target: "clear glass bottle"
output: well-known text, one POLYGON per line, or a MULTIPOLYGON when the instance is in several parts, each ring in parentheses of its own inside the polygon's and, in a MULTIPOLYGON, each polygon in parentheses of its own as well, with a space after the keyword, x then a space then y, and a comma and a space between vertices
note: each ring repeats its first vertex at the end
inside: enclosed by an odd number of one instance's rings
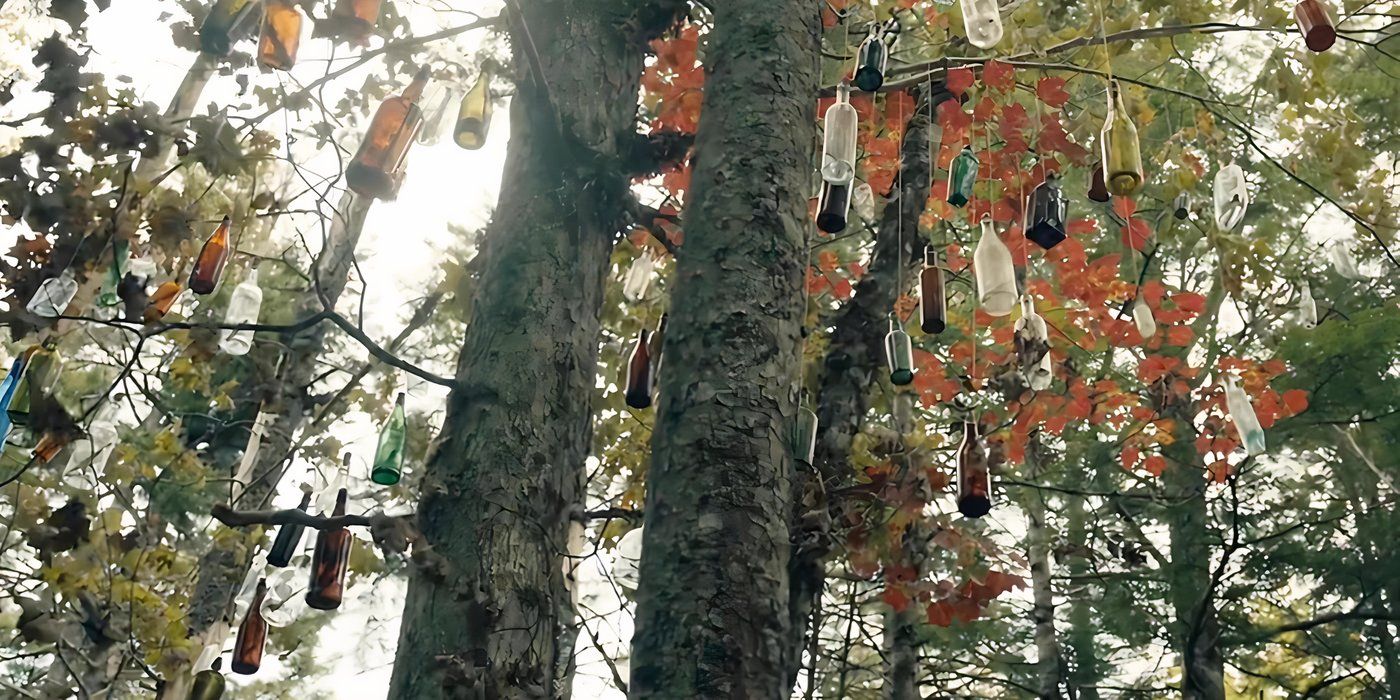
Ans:
POLYGON ((1067 217, 1068 200, 1063 193, 1056 175, 1052 173, 1046 176, 1046 180, 1033 190, 1030 200, 1030 225, 1025 233, 1025 237, 1044 249, 1051 249, 1066 238, 1065 225, 1067 217))
POLYGON ((980 437, 977 425, 971 421, 963 421, 963 437, 957 452, 957 506, 960 513, 969 518, 979 518, 989 514, 992 504, 992 495, 988 462, 985 447, 980 437))
POLYGON ((839 185, 823 182, 819 200, 816 221, 818 229, 829 234, 834 234, 843 231, 847 225, 847 217, 851 203, 852 189, 850 185, 839 185))
MULTIPOLYGON (((310 568, 311 572, 310 582, 305 598, 307 605, 313 609, 328 610, 338 608, 343 598, 345 581, 353 538, 347 527, 319 529, 310 568)), ((342 488, 338 490, 332 517, 344 515, 346 511, 347 490, 342 488)))
POLYGON ((491 74, 484 66, 475 84, 463 97, 461 101, 454 129, 454 140, 460 147, 470 150, 480 149, 486 141, 492 114, 492 101, 490 88, 491 74))
POLYGON ((889 331, 885 337, 884 343, 891 384, 898 386, 908 385, 913 381, 914 373, 912 350, 912 340, 893 317, 889 322, 889 331))
POLYGON ((260 579, 244 618, 238 629, 231 659, 231 669, 234 673, 249 675, 256 673, 260 666, 268 630, 268 626, 262 617, 261 607, 268 588, 265 579, 260 579))
POLYGON ((979 168, 978 158, 969 144, 954 159, 950 165, 947 202, 956 207, 963 207, 972 199, 979 168))
POLYGON ((206 241, 197 257, 188 281, 188 288, 196 294, 205 295, 213 293, 217 288, 222 278, 223 272, 231 252, 231 218, 226 215, 214 232, 206 241))
POLYGON ((1227 408, 1241 441, 1248 454, 1257 456, 1264 453, 1266 448, 1264 432, 1248 397, 1232 375, 1225 378, 1225 393, 1227 408))
POLYGON ((979 48, 988 49, 995 47, 1003 38, 1003 26, 997 0, 960 0, 967 38, 970 43, 979 48))
POLYGON ((811 410, 804 406, 799 408, 796 422, 793 454, 795 461, 809 467, 813 466, 818 426, 818 416, 811 410))
POLYGON ((1308 49, 1314 52, 1325 52, 1334 45, 1337 35, 1335 27, 1326 3, 1322 0, 1301 0, 1295 5, 1294 14, 1297 25, 1308 49))
POLYGON ((854 178, 857 153, 857 139, 858 117, 856 110, 850 103, 850 86, 844 81, 837 86, 836 101, 828 107, 824 116, 823 149, 821 171, 822 178, 829 183, 841 185, 850 184, 854 178))
POLYGON ((653 273, 655 262, 649 248, 644 247, 633 260, 629 266, 624 278, 623 291, 624 298, 631 303, 637 303, 643 299, 649 286, 653 273))
MULTIPOLYGON (((299 524, 288 523, 280 526, 274 539, 267 557, 267 563, 271 566, 281 568, 287 567, 299 548, 306 526, 299 524)), ((307 512, 311 501, 311 492, 308 490, 304 492, 297 509, 303 512, 307 512)))
POLYGON ((977 288, 979 305, 983 311, 993 316, 1005 316, 1010 314, 1016 303, 1017 297, 1015 270, 1010 250, 1005 245, 996 231, 989 216, 984 216, 981 222, 981 235, 973 257, 974 274, 977 288))
POLYGON ((1220 231, 1231 231, 1238 227, 1244 219, 1250 200, 1250 196, 1243 169, 1236 163, 1232 162, 1218 171, 1213 180, 1213 204, 1215 221, 1220 231))
POLYGON ((406 439, 405 393, 399 391, 394 408, 381 430, 371 472, 371 479, 374 483, 382 485, 392 485, 398 483, 401 477, 406 439))
POLYGON ((417 138, 418 143, 428 147, 434 145, 439 142, 447 120, 447 115, 451 106, 456 102, 458 92, 449 86, 443 86, 438 92, 433 102, 435 106, 429 111, 417 138))
POLYGON ((860 219, 873 224, 875 220, 875 208, 874 193, 867 181, 854 183, 851 199, 851 208, 860 219))
POLYGON ((939 265, 937 251, 931 246, 925 246, 924 264, 919 277, 919 307, 920 329, 926 334, 937 334, 946 329, 946 291, 943 270, 939 265))
POLYGON ((628 361, 625 392, 625 401, 628 406, 635 409, 644 409, 651 406, 653 383, 649 338, 649 331, 644 328, 639 331, 628 361))
POLYGON ((76 295, 78 287, 77 282, 71 270, 65 270, 57 276, 45 280, 27 303, 26 308, 29 312, 37 316, 48 318, 56 318, 62 315, 76 295))
POLYGON ((1144 343, 1156 335, 1157 328, 1154 316, 1143 295, 1139 292, 1132 307, 1132 314, 1135 326, 1144 343))
POLYGON ((200 25, 198 34, 202 52, 213 56, 224 57, 230 54, 234 43, 249 33, 261 9, 260 0, 217 0, 200 25))
POLYGON ((119 441, 119 436, 115 419, 116 405, 113 401, 104 401, 101 407, 97 409, 87 427, 85 437, 74 442, 74 448, 63 471, 65 475, 76 469, 88 475, 94 470, 100 473, 119 441))
POLYGON ((429 70, 424 66, 401 95, 388 98, 378 108, 355 155, 346 170, 346 180, 348 188, 360 195, 381 199, 390 198, 397 189, 397 181, 401 179, 408 151, 422 126, 423 119, 421 110, 417 103, 429 79, 429 70))
POLYGON ((263 0, 263 19, 259 44, 258 59, 260 64, 271 69, 289 71, 295 65, 302 31, 303 17, 295 4, 290 0, 263 0))
POLYGON ((1318 312, 1316 302, 1311 292, 1309 283, 1305 281, 1301 285, 1299 306, 1298 309, 1300 325, 1310 329, 1316 327, 1318 320, 1318 312))
POLYGON ((1048 326, 1042 317, 1036 312, 1033 299, 1028 295, 1022 295, 1020 301, 1022 313, 1014 325, 1014 340, 1022 377, 1030 388, 1039 391, 1048 388, 1053 378, 1051 368, 1043 361, 1049 355, 1049 343, 1048 326))
MULTIPOLYGON (((253 266, 246 278, 236 286, 231 294, 224 320, 225 325, 233 325, 256 324, 259 319, 263 293, 258 283, 258 268, 253 266)), ((237 330, 223 329, 220 332, 220 348, 229 355, 240 356, 250 352, 254 337, 254 331, 250 329, 237 330)))
POLYGON ((1108 110, 1100 139, 1106 186, 1111 194, 1119 196, 1131 196, 1142 190, 1145 178, 1137 129, 1127 110, 1119 84, 1115 80, 1110 84, 1108 110))

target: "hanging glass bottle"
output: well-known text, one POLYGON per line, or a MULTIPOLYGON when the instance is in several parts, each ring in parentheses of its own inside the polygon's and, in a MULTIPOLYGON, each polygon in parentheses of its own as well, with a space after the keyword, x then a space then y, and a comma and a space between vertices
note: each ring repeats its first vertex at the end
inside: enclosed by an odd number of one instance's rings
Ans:
POLYGON ((1114 80, 1109 87, 1108 110, 1100 139, 1106 186, 1111 195, 1132 196, 1142 189, 1145 179, 1137 129, 1127 110, 1119 84, 1114 80))
POLYGON ((1020 367, 1020 373, 1030 388, 1039 391, 1049 387, 1053 378, 1051 366, 1043 361, 1049 355, 1049 343, 1048 326, 1042 317, 1036 312, 1032 298, 1028 295, 1021 295, 1021 316, 1014 325, 1014 341, 1020 367))
MULTIPOLYGON (((258 282, 258 269, 254 266, 250 271, 248 277, 235 287, 231 294, 224 321, 229 326, 258 323, 263 294, 258 282)), ((254 337, 254 331, 250 329, 235 330, 226 328, 220 331, 220 348, 229 355, 240 356, 250 351, 254 337)))
POLYGON ((858 182, 853 185, 851 207, 857 217, 866 222, 874 223, 875 211, 875 204, 873 191, 868 182, 858 182))
POLYGON ((257 0, 217 0, 202 22, 198 33, 202 53, 220 57, 228 56, 234 43, 250 32, 251 26, 262 4, 257 0))
POLYGON ((1327 256, 1335 271, 1344 278, 1352 280, 1361 280, 1366 277, 1358 269, 1347 245, 1346 241, 1338 239, 1331 242, 1327 247, 1327 256))
POLYGON ((956 207, 963 207, 970 201, 973 195, 979 167, 979 160, 970 145, 965 147, 951 163, 948 184, 948 191, 947 202, 956 207))
POLYGON ((204 244, 196 260, 188 281, 189 289, 196 294, 206 295, 214 292, 220 283, 225 266, 230 256, 231 248, 230 234, 231 230, 231 218, 226 215, 214 232, 204 244))
POLYGON ((957 506, 960 513, 968 518, 979 518, 989 514, 992 505, 990 476, 985 447, 982 442, 976 424, 970 421, 963 421, 963 437, 957 453, 957 506))
POLYGON ((1047 176, 1045 181, 1033 190, 1030 203, 1030 225, 1024 236, 1044 249, 1050 249, 1062 242, 1066 237, 1065 229, 1068 201, 1061 189, 1056 175, 1052 173, 1047 176))
POLYGON ((919 276, 919 307, 920 329, 926 334, 939 334, 946 328, 946 294, 943 271, 939 265, 937 251, 931 246, 925 246, 924 264, 919 276))
POLYGON ((1112 196, 1108 190, 1104 175, 1104 171, 1102 162, 1094 164, 1091 174, 1090 184, 1086 197, 1092 201, 1103 203, 1109 202, 1112 196))
POLYGON ((243 620, 238 629, 231 659, 231 669, 234 673, 249 675, 256 673, 260 666, 268 630, 268 626, 262 617, 261 608, 267 589, 266 579, 259 579, 257 587, 243 620))
POLYGON ((295 65, 302 29, 303 17, 292 0, 263 0, 263 20, 259 42, 258 60, 262 65, 272 69, 288 71, 295 65))
POLYGON ((967 38, 970 43, 979 48, 990 49, 997 45, 1003 37, 1003 26, 997 0, 960 0, 967 38))
POLYGON ((823 182, 819 200, 816 221, 818 229, 829 234, 834 234, 843 231, 847 225, 847 216, 851 201, 852 189, 850 185, 839 185, 823 182))
POLYGON ((653 379, 648 330, 644 328, 639 331, 628 361, 625 394, 626 405, 636 409, 647 409, 652 402, 653 379))
MULTIPOLYGON (((280 568, 288 566, 299 548, 305 526, 300 524, 287 523, 280 526, 269 551, 266 562, 271 566, 280 568)), ((311 500, 311 492, 308 490, 304 492, 297 509, 304 512, 308 510, 311 500)))
POLYGON ((1144 343, 1156 335, 1157 328, 1153 312, 1146 302, 1144 297, 1139 291, 1132 309, 1132 314, 1135 326, 1144 343))
POLYGON ((1185 192, 1181 192, 1174 200, 1173 209, 1173 215, 1178 220, 1185 220, 1189 218, 1190 212, 1191 201, 1189 193, 1185 192))
POLYGON ((1017 297, 1015 271, 1011 253, 995 230, 990 216, 984 216, 981 221, 981 236, 974 253, 973 264, 979 303, 982 310, 993 316, 1007 316, 1015 306, 1017 297))
POLYGON ((86 436, 75 443, 73 451, 64 469, 64 473, 77 469, 88 475, 94 469, 101 469, 106 463, 119 441, 119 437, 115 420, 116 404, 110 401, 104 401, 101 407, 94 414, 86 429, 86 436))
POLYGON ((659 389, 663 353, 662 353, 664 337, 668 323, 668 313, 663 313, 656 329, 651 335, 648 352, 651 358, 652 366, 651 372, 652 376, 653 394, 659 389))
POLYGON ((388 98, 378 108, 356 154, 345 171, 347 186, 357 194, 380 199, 389 198, 396 190, 396 182, 401 178, 408 151, 422 126, 423 116, 417 103, 429 79, 429 70, 424 66, 401 95, 388 98))
POLYGON ((1230 231, 1241 225, 1250 202, 1250 197, 1243 169, 1237 164, 1233 162, 1218 171, 1213 180, 1213 204, 1215 221, 1220 231, 1230 231))
POLYGON ((475 85, 462 97, 454 129, 454 139, 460 147, 470 150, 480 149, 486 141, 492 114, 492 103, 490 87, 491 73, 483 67, 475 85))
POLYGON ((854 178, 857 153, 857 136, 858 116, 856 110, 849 102, 850 94, 849 85, 844 81, 838 85, 836 100, 826 111, 824 118, 823 148, 821 174, 825 181, 834 184, 850 184, 854 178))
POLYGON ((63 314, 77 293, 78 285, 71 270, 65 270, 57 276, 45 280, 27 303, 26 308, 29 312, 37 316, 48 318, 56 318, 63 314))
POLYGON ((204 669, 196 673, 192 683, 188 700, 221 700, 224 692, 226 683, 221 671, 222 659, 216 657, 209 668, 204 669))
POLYGON ((318 513, 324 514, 334 508, 338 493, 347 487, 352 459, 351 453, 347 451, 343 454, 341 463, 330 475, 325 477, 325 482, 316 492, 313 500, 318 513))
POLYGON ((57 353, 54 345, 49 341, 44 344, 33 346, 25 352, 22 372, 14 385, 7 407, 8 419, 13 425, 23 427, 28 425, 33 399, 37 396, 47 396, 61 371, 62 359, 57 353))
POLYGON ((858 50, 857 57, 857 67, 854 77, 854 83, 860 89, 867 92, 874 92, 882 86, 888 59, 888 48, 886 44, 885 30, 879 23, 871 23, 868 34, 858 50))
POLYGON ((433 102, 434 106, 428 113, 417 138, 418 143, 427 146, 435 145, 439 141, 447 120, 449 109, 456 100, 457 92, 450 86, 443 86, 438 92, 433 102))
POLYGON ((1265 436, 1248 396, 1238 384, 1233 376, 1225 376, 1225 393, 1227 408, 1244 447, 1249 455, 1259 455, 1265 453, 1265 436))
POLYGON ((183 290, 179 283, 174 281, 167 281, 158 286, 154 293, 149 298, 147 307, 143 313, 143 321, 149 324, 161 320, 171 309, 183 290))
POLYGON ((397 484, 401 477, 406 437, 405 392, 398 392, 394 408, 381 431, 371 471, 371 479, 375 484, 390 485, 397 484))
POLYGON ((1301 0, 1295 5, 1294 14, 1300 34, 1302 35, 1309 50, 1316 52, 1325 52, 1334 45, 1337 35, 1330 13, 1324 0, 1301 0))
POLYGON ((644 247, 632 261, 624 278, 623 293, 626 300, 632 303, 639 302, 644 298, 653 273, 655 262, 649 248, 644 247))
POLYGON ((1301 288, 1299 305, 1298 309, 1300 326, 1311 329, 1315 327, 1318 322, 1318 314, 1316 302, 1311 292, 1309 283, 1304 281, 1301 288))
POLYGON ((340 22, 346 27, 346 33, 362 42, 371 34, 377 22, 380 12, 382 0, 337 0, 331 17, 340 22))
POLYGON ((818 417, 813 411, 803 405, 798 410, 796 422, 793 454, 795 461, 809 467, 813 466, 818 426, 818 417))
POLYGON ((118 306, 121 302, 119 294, 120 285, 127 273, 127 261, 129 254, 129 243, 123 239, 113 241, 112 262, 108 267, 103 283, 98 295, 98 305, 105 307, 118 306))
POLYGON ((895 319, 891 318, 889 322, 889 330, 884 341, 888 369, 891 383, 897 386, 909 385, 913 381, 914 375, 911 337, 899 325, 895 319))
MULTIPOLYGON (((346 527, 319 529, 312 557, 310 583, 305 598, 308 606, 315 609, 326 610, 338 608, 343 598, 345 580, 353 537, 346 527)), ((338 490, 332 517, 345 515, 347 495, 346 489, 342 488, 338 490)))

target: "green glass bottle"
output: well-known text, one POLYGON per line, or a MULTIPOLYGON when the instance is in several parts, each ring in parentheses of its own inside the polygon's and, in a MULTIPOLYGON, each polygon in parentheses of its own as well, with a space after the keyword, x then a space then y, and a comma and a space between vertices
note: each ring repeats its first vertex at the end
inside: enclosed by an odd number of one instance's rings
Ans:
POLYGON ((188 698, 192 700, 221 700, 225 689, 225 680, 220 670, 222 662, 221 658, 216 658, 210 668, 202 670, 195 674, 188 698))
POLYGON ((968 145, 961 152, 953 161, 950 168, 947 203, 957 207, 964 207, 972 197, 979 166, 978 158, 968 145))
POLYGON ((397 484, 401 477, 406 433, 405 394, 401 391, 397 397, 395 407, 381 430, 371 472, 371 479, 375 484, 390 485, 397 484))
POLYGON ((914 378, 914 374, 911 337, 891 318, 889 332, 885 338, 885 347, 890 380, 893 385, 901 386, 910 384, 914 378))
POLYGON ((112 261, 107 271, 98 299, 99 305, 106 307, 116 306, 122 303, 118 293, 120 284, 127 272, 127 262, 129 255, 129 243, 124 240, 118 240, 113 243, 112 261))
POLYGON ((1119 196, 1131 196, 1141 191, 1145 180, 1138 133, 1136 127, 1127 111, 1119 85, 1115 80, 1110 87, 1109 94, 1108 113, 1101 131, 1100 143, 1106 184, 1110 193, 1119 196))

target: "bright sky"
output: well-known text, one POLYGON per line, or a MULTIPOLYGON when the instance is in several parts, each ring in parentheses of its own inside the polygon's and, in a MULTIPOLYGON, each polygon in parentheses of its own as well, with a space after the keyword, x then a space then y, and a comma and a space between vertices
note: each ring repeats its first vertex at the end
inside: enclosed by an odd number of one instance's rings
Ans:
MULTIPOLYGON (((372 338, 386 339, 396 334, 413 309, 408 305, 436 283, 433 277, 453 224, 472 232, 485 225, 497 195, 508 136, 508 105, 498 100, 486 147, 473 152, 456 147, 449 134, 433 146, 415 145, 409 160, 408 174, 397 201, 377 203, 371 210, 357 252, 363 279, 353 282, 351 290, 367 289, 365 329, 372 338)), ((323 635, 317 652, 334 669, 316 684, 337 699, 384 697, 388 686, 405 584, 404 580, 359 581, 323 635)), ((196 56, 170 44, 166 24, 180 19, 180 9, 170 2, 128 2, 89 20, 89 40, 95 50, 87 70, 101 70, 114 79, 120 76, 142 97, 164 108, 196 56)), ((0 13, 0 67, 6 73, 19 66, 36 75, 29 65, 33 43, 54 31, 45 18, 35 19, 31 0, 11 0, 0 13)), ((630 615, 607 614, 619 606, 603 579, 601 562, 595 558, 584 563, 584 601, 606 618, 590 626, 601 642, 615 647, 630 635, 630 615)), ((418 35, 471 21, 470 11, 490 18, 500 10, 497 0, 466 0, 440 13, 441 3, 397 2, 398 12, 408 15, 418 35)), ((586 634, 580 635, 578 698, 622 697, 601 679, 610 675, 586 634)), ((324 74, 332 46, 327 40, 312 39, 308 20, 292 81, 306 83, 324 74)), ((372 454, 378 428, 361 416, 351 416, 331 430, 358 455, 372 454)), ((470 65, 482 42, 501 43, 480 30, 432 46, 437 57, 470 65)), ((439 410, 444 395, 440 388, 407 379, 410 409, 439 410)), ((238 104, 235 77, 216 75, 205 91, 202 104, 238 104)), ((383 72, 382 62, 375 61, 329 85, 328 96, 359 87, 368 71, 383 72)), ((0 110, 4 119, 33 111, 43 98, 18 91, 16 100, 0 110)), ((252 86, 295 86, 288 75, 245 69, 252 86)), ((285 480, 276 502, 283 507, 294 507, 299 495, 294 486, 308 477, 304 471, 285 480)), ((275 657, 268 657, 254 680, 282 675, 287 671, 275 657)), ((303 154, 297 161, 313 171, 326 172, 335 165, 323 155, 316 159, 303 154)), ((357 146, 363 124, 337 133, 346 149, 357 146)), ((19 133, 8 127, 0 127, 0 153, 14 147, 19 133)), ((20 231, 0 229, 0 250, 7 250, 20 231)), ((339 46, 336 68, 359 52, 339 46)), ((275 130, 283 128, 280 115, 264 125, 275 130)), ((244 685, 246 677, 228 674, 232 686, 244 685)), ((436 372, 449 375, 451 367, 435 367, 436 372)), ((429 87, 428 100, 435 99, 435 88, 429 87)))

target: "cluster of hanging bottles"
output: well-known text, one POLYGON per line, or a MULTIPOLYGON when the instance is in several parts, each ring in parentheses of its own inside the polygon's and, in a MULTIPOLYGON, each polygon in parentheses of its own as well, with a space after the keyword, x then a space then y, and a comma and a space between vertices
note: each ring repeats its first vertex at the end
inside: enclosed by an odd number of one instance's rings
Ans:
MULTIPOLYGON (((1048 390, 1054 377, 1047 325, 1029 295, 1018 295, 1014 258, 987 214, 979 222, 979 240, 972 257, 978 308, 994 317, 1008 316, 1020 301, 1021 314, 1014 327, 1014 340, 1020 375, 1031 390, 1048 390)), ((844 81, 837 88, 835 102, 825 111, 820 173, 822 179, 814 223, 820 231, 832 235, 846 229, 856 171, 858 115, 850 103, 850 84, 844 81)), ((1094 166, 1087 199, 1108 203, 1113 196, 1130 197, 1142 191, 1146 180, 1138 134, 1118 81, 1108 82, 1106 117, 1099 136, 1099 162, 1094 166)), ((1024 237, 1045 251, 1065 241, 1069 202, 1055 173, 1048 173, 1026 200, 1024 237)), ((958 453, 958 510, 974 519, 989 513, 992 501, 986 451, 975 422, 967 421, 958 453)), ((852 82, 862 91, 875 92, 883 85, 889 54, 898 36, 899 24, 894 20, 871 24, 857 52, 852 82)), ((946 289, 936 250, 927 245, 917 284, 919 329, 934 335, 946 329, 946 289)), ((1241 225, 1250 202, 1243 169, 1232 161, 1214 176, 1213 197, 1216 227, 1227 232, 1241 225)), ((960 0, 967 41, 978 48, 990 49, 1002 40, 1003 26, 996 0, 960 0)), ((1299 29, 1310 51, 1326 51, 1337 36, 1324 0, 1300 0, 1294 10, 1299 29)), ((914 382, 912 339, 892 314, 884 342, 889 380, 896 387, 914 382)), ((1249 455, 1263 453, 1263 434, 1249 400, 1232 377, 1226 377, 1227 407, 1249 455)), ((946 203, 961 208, 972 202, 981 164, 970 143, 950 163, 946 203)), ((793 458, 809 466, 814 459, 818 419, 810 409, 801 407, 797 421, 793 458)), ((1157 327, 1150 308, 1140 292, 1131 307, 1135 326, 1144 341, 1156 335, 1157 327)), ((1317 325, 1317 307, 1305 282, 1297 315, 1305 328, 1317 325)), ((1173 213, 1179 220, 1190 217, 1190 194, 1182 193, 1174 204, 1173 213)), ((1340 270, 1354 267, 1344 245, 1333 245, 1328 253, 1346 258, 1334 265, 1340 270)))

